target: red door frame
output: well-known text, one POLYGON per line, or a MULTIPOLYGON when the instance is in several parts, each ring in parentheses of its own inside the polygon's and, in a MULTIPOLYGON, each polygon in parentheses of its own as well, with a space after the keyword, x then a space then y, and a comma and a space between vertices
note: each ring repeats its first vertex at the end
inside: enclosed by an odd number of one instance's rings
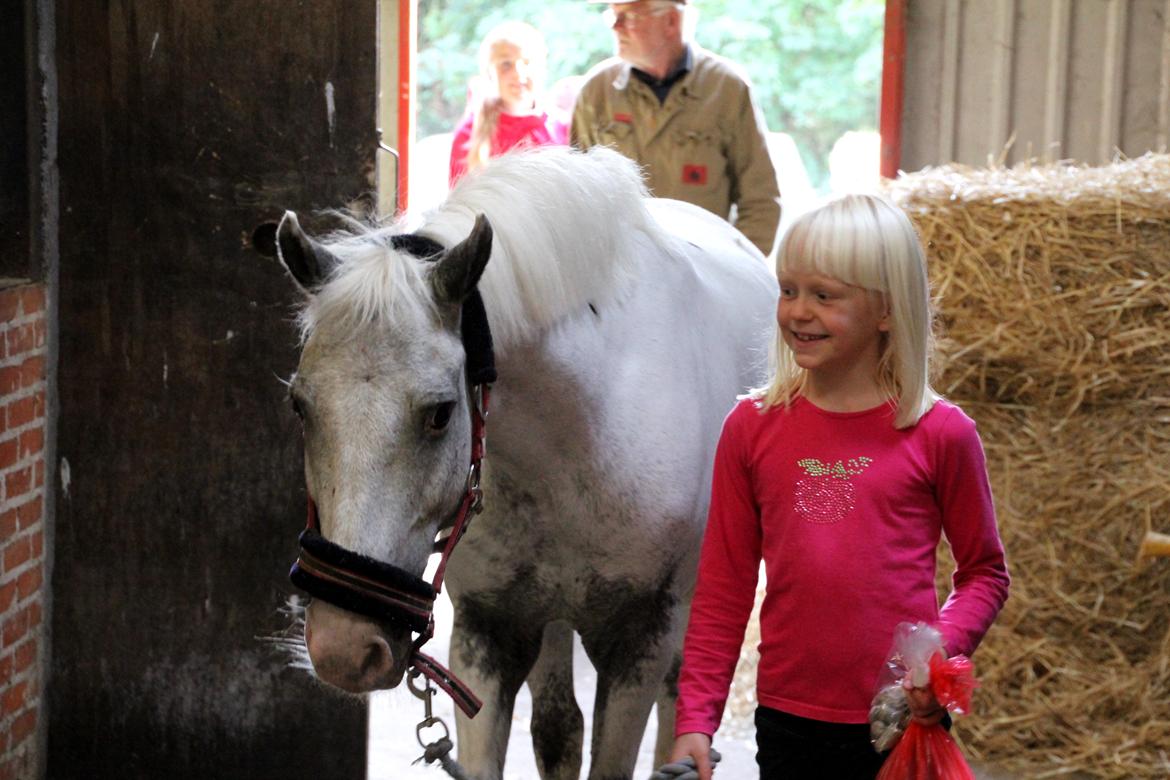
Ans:
POLYGON ((399 214, 407 209, 409 200, 409 164, 413 140, 412 136, 413 118, 412 83, 414 79, 413 69, 416 57, 417 42, 416 25, 416 0, 398 0, 398 20, 397 117, 397 190, 398 196, 396 206, 399 214))
POLYGON ((883 43, 883 57, 879 125, 881 144, 880 173, 883 178, 896 178, 901 161, 902 135, 902 112, 904 100, 905 60, 905 28, 907 0, 886 0, 883 43))

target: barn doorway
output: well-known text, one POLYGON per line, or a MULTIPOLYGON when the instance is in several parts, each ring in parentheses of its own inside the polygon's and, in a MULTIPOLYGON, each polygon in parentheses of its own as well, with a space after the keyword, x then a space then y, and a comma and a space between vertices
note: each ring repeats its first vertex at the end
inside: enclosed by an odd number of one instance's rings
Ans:
MULTIPOLYGON (((878 132, 886 0, 699 0, 695 39, 700 45, 736 61, 747 71, 771 133, 770 144, 780 181, 785 223, 829 194, 874 187, 879 177, 880 151, 878 132)), ((403 0, 380 0, 380 122, 387 149, 379 155, 380 200, 384 211, 404 202, 413 210, 434 206, 445 197, 452 131, 468 107, 469 90, 478 71, 476 55, 482 36, 495 25, 511 19, 529 22, 543 33, 549 50, 547 84, 563 95, 594 64, 612 55, 612 34, 601 18, 602 6, 584 3, 547 4, 526 0, 403 0), (384 42, 400 40, 415 46, 387 47, 384 42)), ((439 770, 410 763, 423 753, 413 734, 422 714, 422 704, 403 687, 370 697, 369 780, 423 780, 443 776, 439 770)), ((756 777, 750 700, 727 716, 716 743, 724 753, 723 777, 756 777)), ((506 780, 533 780, 537 777, 529 732, 530 696, 525 688, 518 696, 505 772, 506 780)), ((595 674, 578 643, 575 664, 575 688, 586 722, 587 740, 595 674)), ((451 605, 444 595, 436 607, 437 631, 427 650, 445 663, 451 624, 451 605)), ((639 755, 636 776, 650 775, 656 724, 653 714, 639 755)), ((436 714, 454 729, 454 713, 449 698, 436 702, 436 714)), ((750 696, 755 677, 738 683, 740 698, 750 696)))
MULTIPOLYGON (((879 96, 882 68, 882 37, 886 0, 771 0, 750 3, 739 0, 702 0, 697 5, 696 42, 739 63, 747 72, 768 125, 783 197, 790 211, 799 211, 819 196, 866 187, 877 181, 879 96)), ((413 69, 414 106, 409 171, 409 194, 412 205, 430 205, 445 196, 450 134, 468 107, 468 97, 478 73, 477 50, 482 36, 496 24, 511 19, 525 20, 543 32, 549 50, 547 83, 550 100, 570 109, 575 82, 594 64, 613 54, 612 35, 602 20, 599 5, 580 3, 551 5, 522 0, 417 0, 414 13, 417 46, 413 69)))

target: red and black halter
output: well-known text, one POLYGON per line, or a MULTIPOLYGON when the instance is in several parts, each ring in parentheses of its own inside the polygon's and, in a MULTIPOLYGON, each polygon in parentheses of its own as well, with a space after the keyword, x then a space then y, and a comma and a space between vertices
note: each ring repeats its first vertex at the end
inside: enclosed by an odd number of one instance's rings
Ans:
MULTIPOLYGON (((419 635, 412 645, 408 668, 422 674, 448 693, 467 716, 472 718, 482 706, 480 700, 439 662, 419 650, 432 636, 434 628, 433 606, 441 587, 446 566, 453 549, 465 532, 472 516, 482 509, 482 493, 479 485, 481 464, 485 451, 485 424, 491 384, 496 378, 492 340, 482 299, 477 289, 471 291, 462 304, 461 334, 466 356, 466 375, 471 394, 472 445, 466 492, 451 522, 441 525, 451 531, 435 541, 434 552, 442 555, 431 583, 396 566, 341 547, 322 537, 313 496, 309 496, 307 526, 299 536, 300 554, 290 572, 291 583, 308 594, 346 610, 408 628, 419 635)), ((393 248, 405 250, 418 258, 436 260, 445 249, 427 237, 409 234, 392 237, 393 248)))

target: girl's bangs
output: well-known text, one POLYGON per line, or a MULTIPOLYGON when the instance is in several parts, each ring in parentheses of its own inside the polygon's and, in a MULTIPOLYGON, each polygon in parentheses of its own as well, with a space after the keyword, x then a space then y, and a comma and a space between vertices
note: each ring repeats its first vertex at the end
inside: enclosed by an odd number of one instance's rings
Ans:
POLYGON ((837 279, 848 284, 884 293, 890 292, 885 266, 884 243, 878 223, 867 210, 838 208, 836 202, 803 216, 794 223, 784 237, 778 257, 778 271, 782 273, 789 270, 811 271, 837 279))

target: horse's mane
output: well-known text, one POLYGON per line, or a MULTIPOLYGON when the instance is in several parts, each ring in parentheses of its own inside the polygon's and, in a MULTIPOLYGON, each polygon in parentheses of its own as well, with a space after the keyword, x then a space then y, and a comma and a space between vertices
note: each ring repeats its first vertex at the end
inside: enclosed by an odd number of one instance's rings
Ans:
POLYGON ((494 235, 492 255, 479 285, 487 309, 495 341, 501 347, 527 340, 566 316, 619 299, 637 274, 640 258, 636 236, 641 232, 667 242, 642 202, 647 193, 636 165, 616 152, 601 147, 584 154, 564 147, 546 147, 503 155, 462 179, 440 206, 416 219, 406 218, 389 227, 371 228, 352 223, 349 230, 322 241, 342 262, 302 312, 301 323, 306 333, 325 318, 342 317, 353 326, 401 311, 402 305, 414 310, 431 307, 426 288, 427 264, 390 248, 390 237, 411 229, 450 248, 468 236, 476 216, 482 212, 490 220, 494 235))

